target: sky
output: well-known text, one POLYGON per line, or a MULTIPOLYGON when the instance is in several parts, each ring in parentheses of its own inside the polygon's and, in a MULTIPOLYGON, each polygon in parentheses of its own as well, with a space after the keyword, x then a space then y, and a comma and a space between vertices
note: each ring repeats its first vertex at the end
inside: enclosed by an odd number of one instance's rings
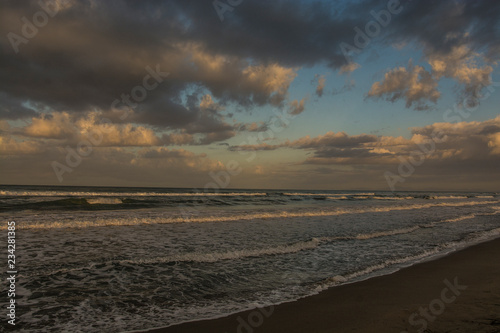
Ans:
POLYGON ((500 191, 500 139, 500 3, 495 1, 410 1, 219 0, 139 1, 57 0, 23 1, 9 0, 0 2, 0 184, 183 187, 213 190, 229 188, 301 189, 331 189, 500 191))

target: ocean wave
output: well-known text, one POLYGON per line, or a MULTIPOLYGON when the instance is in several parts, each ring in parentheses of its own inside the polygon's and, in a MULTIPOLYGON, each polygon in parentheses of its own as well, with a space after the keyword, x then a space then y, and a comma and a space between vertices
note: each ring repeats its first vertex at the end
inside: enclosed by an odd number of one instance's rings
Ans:
POLYGON ((410 233, 419 229, 420 229, 420 226, 415 226, 411 227, 385 231, 381 231, 368 234, 361 234, 356 236, 355 239, 362 240, 364 240, 376 238, 388 236, 397 235, 410 233))
POLYGON ((106 205, 113 204, 122 204, 123 202, 121 199, 117 198, 87 198, 86 200, 88 204, 108 204, 106 205))
POLYGON ((292 193, 283 193, 283 195, 293 197, 321 197, 323 196, 331 200, 406 200, 419 199, 442 200, 469 199, 491 199, 496 197, 493 195, 439 195, 423 194, 401 195, 390 195, 371 193, 344 193, 340 194, 334 193, 306 193, 294 192, 292 193))
MULTIPOLYGON (((144 300, 147 304, 151 303, 155 306, 151 309, 146 306, 144 308, 151 312, 138 313, 138 320, 142 318, 149 320, 149 315, 154 319, 160 315, 161 320, 157 324, 158 326, 191 319, 206 319, 205 316, 219 317, 233 312, 245 310, 245 306, 249 309, 258 306, 277 304, 314 294, 330 287, 352 282, 363 279, 392 272, 400 268, 450 251, 460 246, 460 242, 442 244, 434 248, 415 254, 395 258, 383 259, 379 262, 364 263, 357 271, 342 270, 342 275, 335 274, 335 270, 330 271, 332 276, 317 282, 309 282, 300 286, 299 292, 294 292, 295 288, 269 289, 265 292, 256 292, 260 297, 252 301, 260 304, 251 306, 242 305, 233 299, 226 298, 216 299, 200 297, 202 303, 190 304, 185 302, 185 298, 180 299, 182 306, 178 306, 177 304, 159 307, 148 299, 144 300), (201 310, 209 308, 209 312, 200 312, 201 310), (164 316, 170 316, 167 321, 164 316)), ((111 298, 108 294, 99 294, 82 297, 78 295, 81 299, 77 305, 72 305, 71 309, 77 307, 79 311, 83 313, 85 317, 73 317, 72 326, 64 324, 59 327, 71 327, 74 331, 82 328, 88 320, 102 311, 102 307, 95 307, 95 300, 104 300, 113 311, 110 316, 115 316, 119 313, 119 318, 128 318, 128 326, 131 322, 137 324, 136 318, 123 317, 128 315, 128 299, 144 296, 144 290, 151 290, 151 288, 132 292, 132 288, 128 289, 129 284, 126 282, 136 280, 148 282, 151 278, 157 286, 157 279, 162 280, 162 274, 150 273, 149 266, 146 270, 131 269, 116 275, 120 278, 131 272, 134 279, 127 280, 123 279, 123 283, 119 289, 109 289, 110 290, 119 290, 118 295, 126 295, 124 303, 120 297, 111 298), (144 280, 144 276, 150 277, 144 280), (123 303, 126 307, 120 307, 123 303)), ((168 262, 173 256, 152 258, 150 262, 145 261, 139 262, 132 260, 118 260, 108 261, 113 265, 121 264, 126 265, 149 264, 168 262)), ((99 273, 93 275, 86 271, 84 280, 78 281, 81 285, 90 283, 101 287, 102 281, 108 280, 101 277, 99 273)), ((282 246, 286 253, 293 253, 287 247, 307 248, 309 246, 313 247, 319 240, 314 238, 308 241, 291 244, 282 246)), ((52 308, 57 310, 63 307, 56 300, 52 300, 51 296, 47 295, 43 300, 45 312, 52 308)), ((475 235, 472 239, 467 239, 467 245, 471 245, 470 241, 487 238, 499 233, 500 228, 475 235)), ((153 294, 155 298, 169 297, 168 289, 164 292, 159 288, 153 294)), ((220 260, 227 260, 237 252, 215 253, 214 256, 219 255, 220 260)), ((54 283, 60 280, 67 281, 57 276, 49 279, 42 279, 38 281, 48 280, 48 283, 54 283)), ((272 255, 279 247, 262 249, 272 255)), ((211 257, 198 257, 204 262, 213 262, 211 257)), ((112 268, 97 266, 104 272, 112 268)), ((243 257, 247 256, 253 251, 261 250, 250 250, 243 257)), ((190 288, 199 287, 191 282, 190 288)), ((40 302, 38 298, 28 302, 40 302)), ((27 321, 33 317, 28 313, 27 321)), ((116 323, 112 322, 110 327, 115 327, 116 323)), ((60 274, 69 270, 60 270, 60 274)), ((102 285, 106 291, 109 287, 102 285)), ((96 266, 89 266, 93 270, 96 266)), ((177 295, 171 298, 176 300, 177 295)))
POLYGON ((312 249, 317 248, 322 241, 318 238, 313 238, 307 241, 302 241, 290 244, 277 246, 268 248, 256 249, 246 249, 223 252, 200 252, 184 253, 148 258, 114 260, 110 260, 105 262, 94 262, 90 264, 78 267, 66 268, 45 272, 36 272, 31 275, 52 275, 62 273, 66 273, 85 270, 94 270, 97 266, 124 265, 146 265, 179 262, 187 262, 212 263, 227 260, 236 260, 254 257, 289 254, 312 249))
POLYGON ((313 238, 310 240, 291 244, 268 248, 260 249, 250 249, 225 252, 205 253, 189 253, 170 256, 158 257, 149 259, 125 260, 121 260, 119 264, 151 264, 175 262, 216 262, 224 260, 234 260, 252 257, 256 257, 287 254, 299 252, 305 250, 310 250, 318 247, 321 242, 319 238, 313 238))
MULTIPOLYGON (((446 219, 435 223, 450 223, 457 222, 469 219, 475 218, 477 216, 474 214, 468 214, 470 215, 465 215, 454 218, 446 219)), ((481 214, 484 215, 486 214, 481 214)))
POLYGON ((394 265, 407 263, 411 262, 415 262, 422 259, 430 257, 437 254, 446 249, 446 247, 442 246, 438 246, 431 250, 424 251, 416 255, 407 256, 399 258, 391 259, 385 261, 379 264, 372 265, 361 270, 350 273, 343 276, 347 282, 357 278, 367 275, 374 272, 394 265))
POLYGON ((109 260, 105 262, 97 262, 78 267, 60 269, 47 272, 39 272, 33 274, 35 275, 51 275, 68 272, 94 269, 98 266, 123 265, 143 265, 180 262, 212 263, 227 260, 238 260, 253 257, 257 257, 289 254, 307 250, 312 250, 325 243, 330 243, 335 241, 358 240, 367 240, 375 238, 385 237, 410 233, 420 228, 416 226, 414 227, 401 229, 389 230, 353 236, 325 237, 315 237, 305 241, 301 241, 289 244, 266 248, 258 249, 246 249, 222 252, 198 252, 184 253, 148 258, 109 260))
MULTIPOLYGON (((473 213, 472 214, 464 215, 439 221, 440 222, 435 222, 432 224, 447 223, 451 223, 458 222, 469 219, 473 219, 478 215, 473 213)), ((492 206, 494 207, 490 207, 496 211, 489 213, 483 212, 479 214, 479 215, 484 216, 488 216, 500 214, 500 207, 492 206)))
POLYGON ((364 200, 368 199, 379 200, 408 200, 415 199, 415 197, 411 196, 403 196, 405 197, 397 196, 361 196, 343 195, 341 196, 328 196, 327 199, 334 200, 360 200, 358 199, 364 200))
POLYGON ((392 196, 384 197, 378 196, 374 196, 373 199, 378 200, 407 200, 416 199, 412 196, 404 196, 406 197, 392 196))
MULTIPOLYGON (((431 196, 431 199, 439 200, 448 199, 467 199, 470 197, 468 196, 458 196, 450 195, 448 196, 431 196)), ((473 197, 472 195, 471 197, 473 197)))
POLYGON ((292 192, 286 192, 282 195, 289 196, 372 196, 376 194, 374 193, 350 193, 346 194, 326 193, 310 193, 292 192))
MULTIPOLYGON (((416 204, 400 206, 362 208, 326 210, 297 211, 266 212, 239 214, 231 215, 201 216, 163 216, 147 217, 109 218, 99 218, 91 220, 75 220, 72 217, 69 221, 56 222, 58 221, 40 222, 18 223, 15 228, 22 229, 40 229, 63 228, 85 228, 89 227, 122 226, 177 223, 196 223, 241 221, 282 218, 280 219, 303 217, 317 217, 336 216, 348 214, 358 214, 375 213, 424 209, 435 207, 459 207, 479 205, 498 204, 500 201, 470 201, 466 202, 450 202, 436 203, 416 204)), ((0 226, 0 230, 5 230, 7 226, 0 226)))
MULTIPOLYGON (((151 258, 108 260, 104 262, 94 262, 90 264, 78 267, 66 268, 45 272, 41 271, 33 273, 28 276, 35 275, 51 275, 68 272, 94 269, 98 266, 123 265, 145 265, 178 262, 187 262, 212 263, 227 260, 237 260, 246 258, 288 254, 315 249, 323 244, 342 241, 361 241, 370 240, 376 238, 387 237, 412 233, 422 228, 431 228, 441 223, 449 223, 458 222, 475 217, 474 213, 451 219, 442 220, 424 225, 416 225, 411 227, 398 229, 385 230, 351 236, 314 237, 308 240, 300 241, 293 243, 266 248, 256 249, 246 249, 222 252, 200 252, 182 253, 151 258)), ((442 245, 431 252, 425 252, 416 256, 412 256, 389 260, 381 264, 374 265, 345 276, 345 280, 350 280, 359 276, 365 275, 388 266, 425 257, 443 250, 443 249, 466 244, 467 242, 487 239, 500 233, 500 227, 489 231, 476 233, 460 242, 453 242, 442 245)), ((487 215, 492 215, 500 212, 498 211, 487 215)))
POLYGON ((316 292, 335 286, 356 280, 361 278, 368 277, 375 272, 384 270, 393 266, 408 264, 412 264, 432 258, 438 255, 443 255, 447 253, 492 239, 500 236, 500 228, 496 228, 490 230, 482 231, 469 235, 464 239, 457 241, 444 243, 437 246, 432 249, 421 252, 417 254, 386 260, 378 264, 371 265, 362 269, 342 275, 338 275, 322 280, 315 288, 316 292))

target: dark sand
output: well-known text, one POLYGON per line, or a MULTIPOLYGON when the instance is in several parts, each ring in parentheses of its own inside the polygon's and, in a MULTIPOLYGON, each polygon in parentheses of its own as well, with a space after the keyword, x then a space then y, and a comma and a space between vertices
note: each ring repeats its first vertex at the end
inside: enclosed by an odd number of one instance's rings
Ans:
POLYGON ((401 270, 395 273, 359 282, 331 288, 319 294, 295 301, 263 309, 267 316, 257 309, 243 312, 217 319, 193 322, 150 331, 157 333, 216 333, 301 332, 307 333, 320 332, 399 332, 404 331, 419 332, 500 332, 500 238, 486 243, 479 244, 438 259, 418 264, 401 270), (453 285, 456 276, 459 285, 468 287, 463 290, 452 290, 442 281, 447 280, 453 285), (430 305, 434 308, 422 316, 419 309, 428 309, 430 305), (412 313, 416 313, 413 324, 408 322, 412 313), (428 325, 424 331, 424 322, 428 325))

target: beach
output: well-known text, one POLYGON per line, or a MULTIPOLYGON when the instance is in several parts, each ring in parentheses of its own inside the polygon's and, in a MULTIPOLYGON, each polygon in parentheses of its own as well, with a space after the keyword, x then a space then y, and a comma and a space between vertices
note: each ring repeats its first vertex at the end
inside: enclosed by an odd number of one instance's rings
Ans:
POLYGON ((231 332, 245 333, 256 332, 402 332, 500 332, 500 260, 500 238, 483 243, 478 244, 437 259, 413 265, 393 273, 350 284, 334 287, 315 295, 298 300, 259 310, 255 309, 212 320, 197 321, 149 331, 150 333, 231 332))

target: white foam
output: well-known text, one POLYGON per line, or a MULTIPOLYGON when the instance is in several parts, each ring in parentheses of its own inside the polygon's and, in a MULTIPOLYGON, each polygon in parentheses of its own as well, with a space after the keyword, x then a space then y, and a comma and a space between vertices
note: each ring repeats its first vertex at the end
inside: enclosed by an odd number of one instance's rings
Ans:
POLYGON ((470 215, 465 215, 454 218, 446 219, 439 222, 440 223, 450 223, 457 222, 469 219, 475 218, 477 216, 474 214, 468 214, 470 215))
POLYGON ((468 199, 468 197, 466 196, 455 196, 452 195, 448 196, 433 196, 430 198, 438 200, 447 199, 468 199))
POLYGON ((395 235, 404 234, 410 233, 419 229, 421 228, 418 226, 414 226, 408 228, 398 229, 385 231, 381 231, 368 234, 361 234, 356 236, 355 239, 361 240, 365 240, 370 239, 382 237, 395 235))
POLYGON ((401 258, 391 259, 387 260, 382 263, 370 266, 364 269, 349 274, 345 276, 345 280, 349 281, 359 277, 367 275, 375 271, 383 269, 393 265, 402 264, 410 262, 415 262, 422 259, 435 255, 444 249, 441 247, 437 247, 435 248, 421 253, 416 255, 403 257, 401 258))
MULTIPOLYGON (((432 223, 434 226, 434 224, 443 223, 448 223, 459 222, 465 220, 472 219, 478 216, 475 214, 467 214, 469 215, 464 215, 453 218, 446 219, 441 221, 432 223)), ((480 213, 480 215, 495 215, 500 214, 500 207, 490 207, 496 210, 495 211, 491 213, 480 213)))
POLYGON ((122 204, 123 202, 121 199, 117 198, 90 198, 85 200, 90 204, 122 204))

